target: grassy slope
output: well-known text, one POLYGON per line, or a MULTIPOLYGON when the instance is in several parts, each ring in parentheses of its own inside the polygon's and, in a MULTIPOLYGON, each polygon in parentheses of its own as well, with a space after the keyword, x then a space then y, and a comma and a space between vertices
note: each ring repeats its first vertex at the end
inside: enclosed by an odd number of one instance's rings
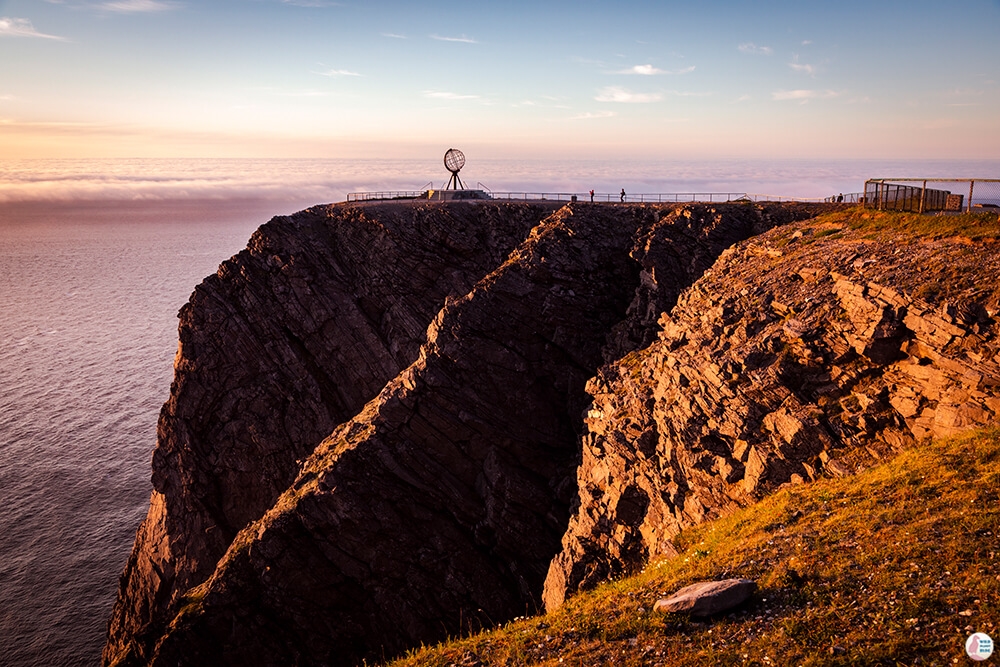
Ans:
POLYGON ((959 237, 975 242, 987 242, 1000 240, 1000 215, 993 212, 985 212, 954 214, 923 214, 868 210, 861 207, 853 207, 819 216, 813 220, 819 224, 826 223, 833 226, 825 231, 831 234, 844 227, 859 231, 873 238, 881 234, 896 235, 902 234, 931 239, 952 238, 959 237))
POLYGON ((553 614, 515 621, 495 631, 416 652, 391 664, 396 667, 423 665, 778 665, 949 664, 965 662, 963 640, 974 631, 1000 634, 1000 428, 916 447, 889 462, 858 475, 783 490, 748 509, 680 534, 678 541, 684 552, 677 558, 654 562, 637 576, 610 583, 575 598, 553 614), (746 577, 758 581, 759 592, 742 610, 706 621, 650 612, 656 600, 696 580, 746 577))
MULTIPOLYGON (((392 666, 565 665, 943 665, 972 663, 964 654, 964 639, 975 630, 1000 635, 1000 428, 913 448, 891 461, 857 476, 786 489, 748 509, 688 531, 677 537, 682 556, 651 563, 643 573, 577 596, 553 614, 522 619, 486 633, 412 653, 392 666), (758 581, 759 591, 743 609, 708 621, 650 612, 655 601, 696 580, 745 577, 758 581)), ((822 217, 816 223, 831 225, 830 236, 845 227, 879 236, 903 233, 929 238, 960 237, 986 243, 1000 239, 1000 222, 995 214, 924 216, 851 210, 822 217)))

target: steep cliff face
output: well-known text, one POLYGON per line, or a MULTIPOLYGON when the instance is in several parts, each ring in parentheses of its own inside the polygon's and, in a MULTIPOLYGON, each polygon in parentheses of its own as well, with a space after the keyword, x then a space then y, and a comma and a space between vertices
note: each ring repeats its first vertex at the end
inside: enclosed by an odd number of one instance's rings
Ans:
POLYGON ((247 248, 199 285, 180 315, 180 340, 170 398, 161 413, 153 462, 153 490, 148 515, 139 530, 110 623, 104 661, 145 662, 165 623, 175 614, 180 595, 209 576, 239 530, 262 515, 298 474, 300 464, 335 426, 351 417, 416 357, 427 327, 446 297, 464 295, 478 279, 496 267, 553 206, 487 204, 442 206, 426 204, 318 207, 270 221, 253 235, 247 248))
POLYGON ((547 576, 544 594, 546 608, 555 608, 571 593, 641 567, 650 556, 673 553, 672 538, 683 528, 747 504, 784 484, 800 484, 824 474, 845 475, 922 437, 945 435, 994 421, 1000 413, 1000 341, 996 317, 1000 307, 1000 256, 994 245, 971 244, 957 239, 923 240, 890 233, 872 234, 838 225, 808 222, 778 228, 731 249, 660 320, 659 338, 649 346, 604 366, 587 387, 594 400, 587 413, 582 462, 578 472, 579 503, 547 576))
POLYGON ((183 315, 176 381, 161 420, 150 512, 138 535, 110 626, 106 663, 350 663, 537 609, 549 561, 558 551, 574 496, 586 383, 601 363, 653 340, 657 317, 728 246, 781 222, 810 215, 809 209, 744 205, 671 207, 575 205, 552 213, 536 206, 461 203, 427 208, 406 205, 318 209, 268 223, 241 254, 198 289, 183 315))

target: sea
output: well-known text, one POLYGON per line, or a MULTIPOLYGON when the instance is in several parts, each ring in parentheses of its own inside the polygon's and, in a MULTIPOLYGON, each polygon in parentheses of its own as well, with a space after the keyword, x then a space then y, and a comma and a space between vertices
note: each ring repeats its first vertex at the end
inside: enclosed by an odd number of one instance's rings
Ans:
MULTIPOLYGON (((197 284, 243 247, 255 229, 275 215, 285 215, 315 204, 344 201, 350 193, 409 191, 443 186, 450 176, 437 156, 426 159, 264 159, 0 160, 0 666, 98 665, 118 581, 149 500, 151 455, 155 444, 157 414, 168 396, 177 341, 177 314, 197 284)), ((867 177, 957 177, 1000 178, 1000 160, 620 160, 474 159, 469 155, 461 176, 467 185, 497 192, 564 193, 682 193, 741 192, 782 197, 816 198, 861 191, 867 177)))

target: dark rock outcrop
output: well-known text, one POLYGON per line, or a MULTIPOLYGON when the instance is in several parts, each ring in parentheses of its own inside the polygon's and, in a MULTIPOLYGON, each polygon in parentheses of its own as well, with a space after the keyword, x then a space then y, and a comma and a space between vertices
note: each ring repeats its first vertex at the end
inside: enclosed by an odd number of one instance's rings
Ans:
POLYGON ((603 367, 587 387, 594 399, 588 412, 578 484, 580 502, 546 579, 545 607, 554 608, 573 592, 642 567, 651 556, 675 553, 672 539, 681 529, 744 506, 784 484, 799 484, 824 474, 844 475, 894 452, 917 438, 946 435, 994 421, 1000 413, 1000 340, 996 318, 1000 307, 1000 253, 951 238, 933 241, 896 236, 877 241, 843 229, 803 224, 778 228, 731 249, 660 320, 659 340, 603 367))
POLYGON ((628 256, 631 235, 616 233, 631 215, 594 215, 567 209, 547 219, 511 257, 463 298, 449 301, 433 323, 418 360, 385 387, 379 396, 323 442, 273 510, 239 536, 190 611, 177 619, 158 647, 154 664, 172 665, 185 658, 213 664, 353 664, 370 655, 389 654, 449 634, 537 608, 542 580, 568 520, 580 413, 587 403, 583 387, 600 362, 600 350, 608 329, 624 316, 637 268, 628 256))
POLYGON ((261 516, 297 476, 301 463, 336 425, 350 418, 392 378, 415 359, 426 330, 446 297, 464 295, 483 275, 494 269, 554 205, 417 205, 413 204, 317 207, 263 224, 246 248, 198 286, 180 313, 180 340, 170 398, 161 412, 153 461, 153 490, 148 515, 139 530, 110 623, 104 662, 146 662, 156 639, 176 612, 181 595, 207 578, 240 529, 261 516))
POLYGON ((810 214, 807 210, 778 206, 571 206, 543 220, 538 206, 459 203, 439 206, 390 205, 315 209, 269 223, 253 239, 249 248, 198 289, 183 314, 176 380, 161 419, 150 512, 139 533, 110 626, 106 663, 350 664, 362 657, 384 654, 539 608, 543 579, 563 534, 572 504, 586 382, 602 362, 653 339, 656 311, 667 307, 728 246, 779 222, 810 214))

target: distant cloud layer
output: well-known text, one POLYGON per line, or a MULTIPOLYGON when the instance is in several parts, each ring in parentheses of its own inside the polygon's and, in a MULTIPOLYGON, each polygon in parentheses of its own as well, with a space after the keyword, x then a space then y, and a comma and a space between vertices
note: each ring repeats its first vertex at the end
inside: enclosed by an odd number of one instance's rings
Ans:
POLYGON ((64 38, 54 35, 42 33, 35 29, 30 20, 21 18, 14 18, 2 17, 0 20, 0 36, 41 38, 59 40, 63 40, 64 38))

